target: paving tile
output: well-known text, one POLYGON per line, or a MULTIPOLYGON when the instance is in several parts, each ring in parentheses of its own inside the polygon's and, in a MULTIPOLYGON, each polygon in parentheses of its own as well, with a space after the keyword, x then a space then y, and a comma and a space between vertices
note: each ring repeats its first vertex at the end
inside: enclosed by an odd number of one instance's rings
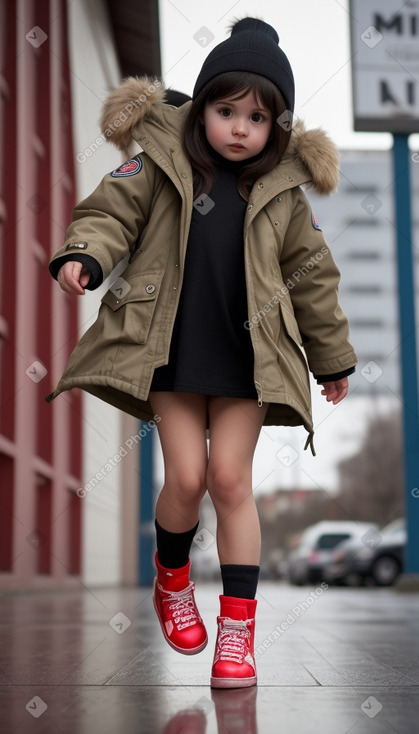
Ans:
POLYGON ((206 686, 97 687, 93 686, 29 686, 14 688, 12 694, 0 688, 0 726, 4 734, 124 734, 281 734, 385 734, 413 734, 417 733, 417 692, 407 689, 397 690, 390 688, 346 688, 262 687, 230 691, 212 691, 206 686), (41 711, 37 719, 33 716, 41 711))
POLYGON ((199 585, 195 596, 209 632, 208 647, 197 656, 181 656, 164 642, 153 608, 150 589, 84 589, 58 593, 4 594, 0 596, 0 734, 215 734, 417 734, 419 715, 419 596, 388 589, 323 589, 262 582, 259 587, 256 637, 258 688, 229 691, 210 691, 209 680, 215 638, 219 588, 217 584, 199 585))

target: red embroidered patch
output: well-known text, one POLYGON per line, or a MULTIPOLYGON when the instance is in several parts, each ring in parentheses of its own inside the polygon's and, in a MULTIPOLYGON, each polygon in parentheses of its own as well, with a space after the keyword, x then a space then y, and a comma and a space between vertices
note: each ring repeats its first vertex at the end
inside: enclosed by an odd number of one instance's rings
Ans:
POLYGON ((313 211, 311 215, 312 225, 316 230, 321 231, 318 221, 314 213, 313 211))
POLYGON ((125 177, 134 175, 138 173, 142 168, 142 162, 140 156, 136 156, 129 160, 113 171, 109 174, 113 177, 125 177))

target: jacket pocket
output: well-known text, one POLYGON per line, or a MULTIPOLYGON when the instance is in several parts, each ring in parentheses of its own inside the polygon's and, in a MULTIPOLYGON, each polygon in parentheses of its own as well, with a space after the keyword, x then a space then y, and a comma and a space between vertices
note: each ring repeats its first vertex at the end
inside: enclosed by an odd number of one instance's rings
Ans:
POLYGON ((280 311, 285 328, 288 334, 293 340, 297 345, 301 347, 303 343, 301 335, 294 315, 291 311, 287 305, 280 301, 280 311))
POLYGON ((100 302, 107 307, 104 317, 104 337, 122 343, 130 343, 143 344, 147 341, 164 271, 149 271, 126 279, 122 276, 115 281, 103 297, 100 302))
POLYGON ((278 363, 282 373, 288 391, 302 404, 307 412, 310 412, 310 394, 308 364, 302 342, 302 338, 291 306, 281 301, 279 311, 281 323, 281 333, 279 343, 279 348, 278 363))

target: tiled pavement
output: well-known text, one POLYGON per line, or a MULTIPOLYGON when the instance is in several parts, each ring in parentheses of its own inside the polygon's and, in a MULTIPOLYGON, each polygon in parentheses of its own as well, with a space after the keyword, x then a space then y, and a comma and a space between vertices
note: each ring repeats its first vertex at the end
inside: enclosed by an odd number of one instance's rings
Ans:
POLYGON ((208 629, 209 645, 198 656, 183 656, 172 650, 164 641, 152 606, 151 589, 95 589, 52 593, 0 594, 0 734, 200 734, 414 734, 419 731, 419 594, 400 592, 394 589, 294 587, 281 583, 261 582, 259 586, 256 640, 257 650, 258 688, 212 692, 209 683, 220 588, 215 584, 199 584, 195 596, 208 629))

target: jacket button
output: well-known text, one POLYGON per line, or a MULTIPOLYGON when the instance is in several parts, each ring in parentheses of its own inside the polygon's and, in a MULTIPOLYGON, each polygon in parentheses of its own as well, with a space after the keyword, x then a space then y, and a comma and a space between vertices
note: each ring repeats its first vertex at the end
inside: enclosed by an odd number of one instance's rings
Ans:
POLYGON ((275 227, 276 226, 279 226, 280 222, 278 220, 274 222, 275 227))
POLYGON ((287 179, 290 183, 291 182, 293 181, 293 178, 290 176, 288 176, 287 179))
POLYGON ((281 202, 281 198, 279 195, 277 198, 276 196, 276 201, 279 202, 281 202))
POLYGON ((253 205, 251 203, 248 207, 248 211, 251 211, 253 209, 253 205))
POLYGON ((154 293, 156 289, 155 286, 156 285, 150 284, 148 285, 147 285, 145 289, 148 294, 150 294, 154 293))
POLYGON ((261 189, 265 186, 264 185, 262 182, 258 184, 258 188, 261 189))
POLYGON ((186 173, 181 173, 181 177, 184 179, 186 179, 188 177, 186 173))

